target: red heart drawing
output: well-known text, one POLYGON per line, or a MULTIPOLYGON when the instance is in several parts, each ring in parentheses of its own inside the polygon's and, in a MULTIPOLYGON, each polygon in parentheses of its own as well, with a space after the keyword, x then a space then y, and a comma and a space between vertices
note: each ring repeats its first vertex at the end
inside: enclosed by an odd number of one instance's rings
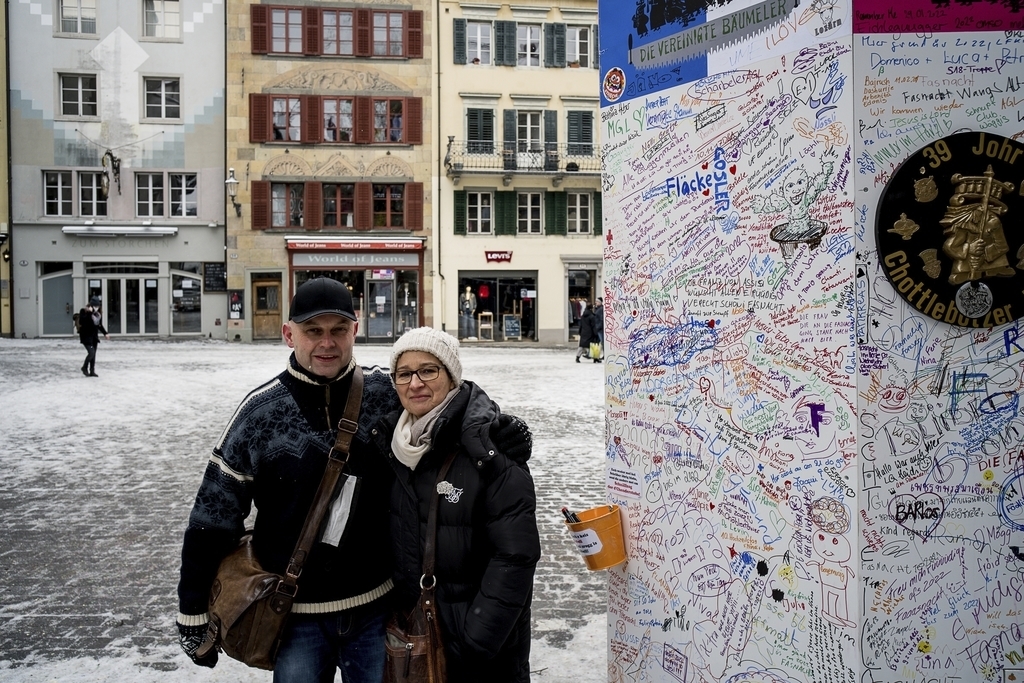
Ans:
POLYGON ((707 170, 709 166, 709 164, 708 162, 704 162, 706 163, 702 164, 702 168, 703 170, 707 170))
POLYGON ((713 329, 715 326, 715 320, 709 320, 707 324, 708 324, 708 327, 713 329))
POLYGON ((702 193, 704 196, 708 196, 710 195, 710 191, 709 189, 705 189, 702 193))
POLYGON ((731 174, 735 175, 737 170, 737 166, 734 164, 729 167, 729 170, 731 174))
POLYGON ((649 401, 653 402, 655 400, 655 396, 652 394, 650 395, 649 396, 649 401))
POLYGON ((714 510, 716 506, 715 507, 714 503, 709 503, 709 508, 712 512, 714 510))

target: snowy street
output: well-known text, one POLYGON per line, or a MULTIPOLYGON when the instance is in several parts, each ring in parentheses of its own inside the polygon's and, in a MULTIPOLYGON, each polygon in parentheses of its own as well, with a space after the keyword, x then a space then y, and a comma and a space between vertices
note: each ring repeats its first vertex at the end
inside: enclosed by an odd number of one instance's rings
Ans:
MULTIPOLYGON (((249 345, 212 341, 112 341, 99 344, 95 378, 84 377, 79 369, 86 352, 76 340, 0 340, 0 450, 4 472, 0 485, 0 679, 9 682, 270 682, 271 673, 247 668, 223 656, 214 670, 194 666, 179 649, 174 621, 177 610, 176 589, 182 533, 212 447, 244 394, 282 371, 289 353, 286 345, 249 345)), ((562 504, 578 510, 604 503, 604 405, 603 365, 572 362, 575 349, 485 348, 462 346, 464 377, 480 384, 504 411, 523 417, 535 434, 531 468, 537 491, 543 555, 534 585, 532 670, 534 683, 598 683, 606 680, 606 572, 589 572, 573 546, 559 511, 562 504)), ((356 345, 356 360, 364 365, 387 365, 390 347, 356 345)))

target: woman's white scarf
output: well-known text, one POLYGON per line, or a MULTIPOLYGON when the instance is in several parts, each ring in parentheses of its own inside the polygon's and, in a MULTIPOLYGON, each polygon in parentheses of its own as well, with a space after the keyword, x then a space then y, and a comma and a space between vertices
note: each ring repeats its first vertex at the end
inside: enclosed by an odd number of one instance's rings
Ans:
POLYGON ((436 421, 459 391, 460 386, 450 391, 439 405, 418 419, 412 416, 407 410, 403 410, 395 429, 391 445, 392 450, 398 460, 414 471, 420 460, 431 448, 431 432, 436 421))

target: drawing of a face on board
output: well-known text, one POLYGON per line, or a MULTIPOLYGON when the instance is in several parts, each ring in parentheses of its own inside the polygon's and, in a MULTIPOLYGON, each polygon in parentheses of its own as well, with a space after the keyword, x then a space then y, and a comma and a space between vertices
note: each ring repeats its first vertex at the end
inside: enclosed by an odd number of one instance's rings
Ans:
POLYGON ((804 459, 816 459, 828 457, 836 453, 837 426, 834 412, 829 404, 821 397, 813 396, 801 399, 795 407, 793 417, 795 429, 791 435, 804 459))

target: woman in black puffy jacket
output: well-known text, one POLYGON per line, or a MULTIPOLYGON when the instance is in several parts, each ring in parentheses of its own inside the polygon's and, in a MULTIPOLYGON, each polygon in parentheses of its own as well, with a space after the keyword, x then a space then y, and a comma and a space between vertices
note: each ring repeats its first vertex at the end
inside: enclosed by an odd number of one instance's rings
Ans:
POLYGON ((427 519, 431 498, 439 497, 436 559, 437 601, 445 643, 449 683, 516 683, 529 680, 530 623, 533 577, 540 554, 534 485, 525 461, 528 453, 519 462, 496 449, 488 433, 499 417, 499 408, 475 383, 462 381, 457 339, 427 327, 408 331, 394 344, 391 357, 392 376, 404 409, 382 420, 372 435, 396 472, 391 495, 391 535, 395 561, 396 607, 404 612, 412 608, 419 597, 427 519), (448 454, 457 454, 441 485, 436 478, 448 454))

